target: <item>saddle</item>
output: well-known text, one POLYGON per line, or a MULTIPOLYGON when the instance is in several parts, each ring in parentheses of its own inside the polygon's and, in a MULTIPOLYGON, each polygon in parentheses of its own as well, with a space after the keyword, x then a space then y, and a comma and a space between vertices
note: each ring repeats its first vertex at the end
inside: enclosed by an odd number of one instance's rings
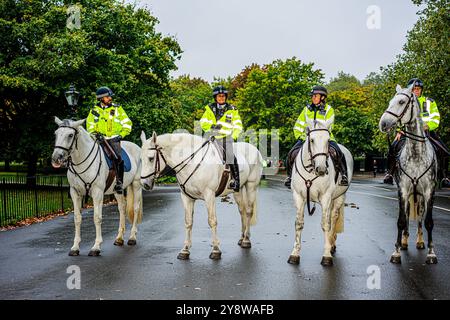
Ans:
MULTIPOLYGON (((106 162, 108 166, 109 170, 109 171, 106 182, 105 191, 109 189, 113 182, 116 176, 116 170, 113 164, 113 162, 116 157, 116 155, 114 151, 110 145, 109 145, 107 140, 104 141, 104 142, 100 144, 101 147, 105 156, 106 162)), ((131 164, 129 156, 123 148, 121 148, 121 152, 122 160, 124 163, 124 172, 129 172, 131 169, 131 164)))

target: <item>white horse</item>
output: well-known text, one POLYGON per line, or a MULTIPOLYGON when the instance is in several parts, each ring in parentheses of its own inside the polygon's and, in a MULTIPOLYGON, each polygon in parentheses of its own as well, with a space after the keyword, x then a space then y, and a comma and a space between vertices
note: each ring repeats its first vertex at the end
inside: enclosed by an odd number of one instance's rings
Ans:
POLYGON ((406 250, 408 246, 409 227, 408 216, 411 220, 418 219, 418 225, 416 249, 425 249, 422 227, 423 220, 425 215, 425 225, 428 235, 428 252, 426 260, 426 264, 436 264, 437 260, 432 239, 433 220, 432 213, 437 174, 437 162, 434 150, 428 138, 424 132, 423 124, 420 114, 420 107, 417 99, 412 92, 412 86, 404 89, 397 85, 396 94, 391 100, 387 109, 382 116, 379 123, 380 131, 387 132, 394 128, 397 124, 404 125, 405 144, 397 161, 397 169, 394 176, 398 188, 399 206, 399 216, 397 224, 398 230, 397 239, 394 252, 391 256, 390 262, 397 264, 401 263, 401 257, 400 250, 406 250))
MULTIPOLYGON (((109 188, 105 190, 109 169, 103 152, 99 146, 82 126, 85 119, 77 121, 67 120, 61 120, 55 116, 55 122, 59 126, 55 133, 55 145, 52 157, 52 165, 57 168, 67 164, 69 168, 67 175, 70 186, 70 193, 74 207, 75 237, 69 256, 79 256, 79 244, 81 240, 80 229, 82 219, 81 212, 83 197, 88 194, 93 198, 96 235, 95 243, 89 252, 89 256, 99 256, 101 251, 102 235, 101 229, 103 200, 104 196, 112 194, 115 183, 113 182, 109 188)), ((127 196, 114 194, 117 201, 120 214, 120 221, 118 234, 113 244, 122 246, 124 242, 123 238, 125 230, 125 212, 127 210, 129 221, 133 223, 128 245, 136 245, 137 224, 142 221, 142 190, 140 184, 140 147, 133 143, 123 140, 122 146, 129 156, 131 164, 131 170, 124 173, 123 185, 126 190, 127 196)))
MULTIPOLYGON (((312 214, 310 207, 310 201, 316 202, 320 203, 322 210, 322 220, 321 224, 325 239, 324 251, 321 264, 325 266, 329 266, 333 265, 332 255, 336 249, 336 245, 337 233, 343 232, 345 194, 349 187, 339 185, 341 174, 337 177, 333 163, 329 155, 330 128, 334 120, 334 117, 326 121, 307 119, 307 138, 297 156, 295 160, 293 173, 292 184, 293 196, 297 211, 295 226, 295 238, 294 247, 287 263, 295 264, 299 264, 300 259, 301 239, 301 235, 304 225, 304 214, 305 204, 307 204, 309 213, 312 214)), ((351 154, 344 146, 339 145, 346 159, 349 185, 352 179, 353 165, 353 159, 351 154)))
MULTIPOLYGON (((142 145, 141 159, 142 165, 141 182, 145 190, 153 189, 155 179, 167 165, 176 171, 176 176, 182 190, 181 196, 185 212, 185 228, 186 232, 184 245, 177 258, 184 260, 189 258, 192 241, 193 211, 195 200, 205 200, 208 213, 208 220, 212 233, 212 251, 210 255, 210 259, 221 259, 221 253, 217 231, 217 221, 215 200, 216 196, 224 196, 233 192, 228 186, 228 181, 224 191, 216 195, 224 169, 220 155, 216 148, 210 141, 198 136, 183 133, 175 134, 166 134, 158 136, 154 132, 152 137, 147 140, 144 131, 141 135, 142 145)), ((242 224, 241 237, 238 243, 242 248, 250 248, 250 225, 256 223, 257 212, 256 208, 258 188, 262 171, 262 158, 260 152, 253 146, 247 143, 240 142, 234 144, 234 152, 239 162, 241 191, 233 194, 240 211, 242 224)))

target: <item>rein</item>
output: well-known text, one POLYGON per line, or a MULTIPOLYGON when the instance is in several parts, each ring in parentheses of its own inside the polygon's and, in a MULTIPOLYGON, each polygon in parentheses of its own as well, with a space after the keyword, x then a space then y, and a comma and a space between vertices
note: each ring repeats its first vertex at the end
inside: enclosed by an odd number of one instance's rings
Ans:
POLYGON ((78 163, 74 163, 71 158, 70 154, 73 150, 74 143, 75 145, 75 149, 79 149, 77 147, 78 134, 79 134, 78 130, 70 126, 59 126, 59 128, 69 128, 74 130, 74 137, 68 149, 62 146, 55 146, 55 148, 61 149, 69 153, 68 162, 68 170, 72 173, 82 181, 86 190, 85 195, 84 203, 87 203, 88 199, 89 192, 92 185, 95 181, 99 175, 101 170, 102 162, 101 156, 99 157, 100 159, 99 167, 95 176, 91 182, 87 182, 80 176, 89 170, 97 158, 100 154, 100 146, 95 143, 88 154, 85 159, 78 163), (88 160, 97 145, 97 151, 94 157, 85 170, 81 172, 77 172, 74 167, 80 166, 88 160))
POLYGON ((410 106, 411 113, 410 111, 410 118, 408 122, 404 124, 408 124, 411 123, 413 116, 413 107, 412 109, 413 103, 413 93, 410 94, 412 95, 407 95, 407 94, 400 92, 402 93, 398 93, 395 95, 403 95, 407 97, 408 97, 408 101, 405 107, 402 112, 398 115, 388 110, 387 110, 383 113, 386 113, 392 115, 398 119, 396 120, 401 120, 407 112, 410 106))

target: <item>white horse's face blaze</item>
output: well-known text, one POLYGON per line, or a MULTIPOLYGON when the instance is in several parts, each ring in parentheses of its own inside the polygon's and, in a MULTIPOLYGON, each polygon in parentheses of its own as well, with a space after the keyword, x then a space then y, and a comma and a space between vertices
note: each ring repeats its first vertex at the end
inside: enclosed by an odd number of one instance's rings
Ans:
MULTIPOLYGON (((328 155, 328 150, 330 138, 329 132, 324 130, 318 131, 312 131, 310 134, 310 148, 312 156, 319 154, 324 154, 328 155)), ((312 160, 315 172, 320 176, 326 175, 327 171, 327 156, 323 155, 319 155, 312 160)))

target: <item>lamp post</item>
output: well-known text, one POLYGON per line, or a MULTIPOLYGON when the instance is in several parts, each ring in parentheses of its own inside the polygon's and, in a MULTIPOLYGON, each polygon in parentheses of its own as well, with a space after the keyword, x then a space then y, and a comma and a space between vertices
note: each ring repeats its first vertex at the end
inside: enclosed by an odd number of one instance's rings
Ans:
POLYGON ((72 84, 71 84, 68 91, 65 92, 65 97, 70 108, 70 117, 74 117, 76 110, 77 105, 80 94, 80 93, 75 90, 75 86, 72 84))

